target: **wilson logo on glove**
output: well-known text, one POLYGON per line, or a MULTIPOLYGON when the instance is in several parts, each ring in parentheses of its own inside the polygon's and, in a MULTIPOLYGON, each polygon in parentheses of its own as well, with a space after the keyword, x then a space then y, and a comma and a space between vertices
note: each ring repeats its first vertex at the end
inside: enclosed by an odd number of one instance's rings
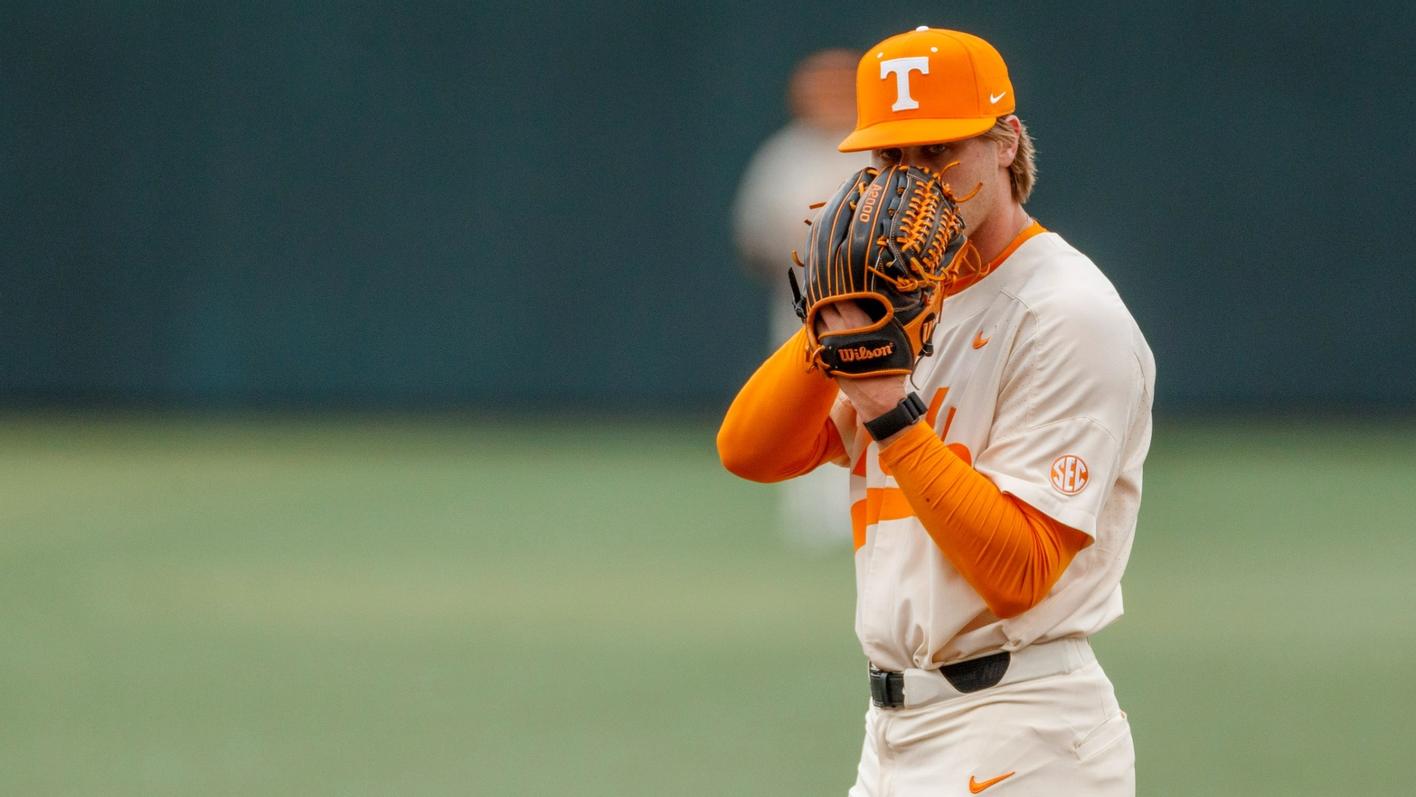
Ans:
POLYGON ((893 344, 888 343, 880 347, 872 348, 861 346, 839 350, 840 358, 843 362, 853 362, 884 357, 893 353, 895 348, 893 344))

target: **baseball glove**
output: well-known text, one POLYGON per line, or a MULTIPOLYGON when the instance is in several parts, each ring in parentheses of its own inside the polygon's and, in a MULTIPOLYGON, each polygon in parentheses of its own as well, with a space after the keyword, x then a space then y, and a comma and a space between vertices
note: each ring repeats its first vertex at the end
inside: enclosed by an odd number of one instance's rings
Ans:
POLYGON ((818 367, 835 377, 856 378, 912 373, 919 359, 932 353, 930 340, 944 295, 943 285, 949 265, 964 248, 963 223, 957 212, 958 201, 940 174, 916 167, 896 165, 880 170, 868 166, 848 179, 823 207, 809 231, 806 263, 793 252, 797 267, 802 268, 804 288, 798 285, 794 270, 789 272, 797 314, 804 320, 809 343, 807 355, 811 367, 818 367), (870 325, 826 333, 816 328, 819 311, 832 303, 854 301, 870 317, 870 325))

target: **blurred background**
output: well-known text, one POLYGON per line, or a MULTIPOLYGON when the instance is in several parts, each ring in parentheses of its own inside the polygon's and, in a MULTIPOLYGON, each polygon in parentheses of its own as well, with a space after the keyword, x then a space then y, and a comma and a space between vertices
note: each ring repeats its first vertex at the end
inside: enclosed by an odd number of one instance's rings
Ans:
POLYGON ((1416 264, 1406 240, 1416 205, 1414 7, 1403 3, 814 3, 4 3, 0 8, 0 674, 0 794, 843 794, 853 779, 867 694, 854 636, 850 544, 803 546, 782 528, 778 489, 736 481, 717 465, 712 434, 733 392, 767 351, 773 291, 745 252, 733 219, 750 159, 788 120, 793 68, 825 47, 855 51, 921 23, 979 33, 1002 51, 1040 156, 1032 214, 1092 257, 1116 284, 1151 343, 1158 365, 1156 428, 1123 619, 1094 640, 1134 726, 1141 794, 1413 794, 1408 723, 1416 703, 1416 264))

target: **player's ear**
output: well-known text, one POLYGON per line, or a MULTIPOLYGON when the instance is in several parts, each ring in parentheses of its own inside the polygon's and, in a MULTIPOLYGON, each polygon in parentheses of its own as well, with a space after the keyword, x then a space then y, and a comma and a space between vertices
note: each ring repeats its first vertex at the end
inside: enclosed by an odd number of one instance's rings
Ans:
POLYGON ((998 142, 997 154, 998 158, 998 167, 1009 168, 1017 156, 1022 133, 1021 122, 1017 116, 1011 114, 998 120, 1001 125, 1006 126, 1011 132, 1011 136, 998 136, 994 139, 998 142))

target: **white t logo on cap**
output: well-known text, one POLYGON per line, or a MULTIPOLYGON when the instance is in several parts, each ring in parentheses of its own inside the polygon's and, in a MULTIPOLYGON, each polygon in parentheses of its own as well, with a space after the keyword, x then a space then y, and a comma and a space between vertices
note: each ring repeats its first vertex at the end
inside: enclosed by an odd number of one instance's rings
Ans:
POLYGON ((897 99, 890 109, 895 112, 919 108, 919 103, 913 99, 910 93, 909 77, 910 71, 918 71, 922 74, 929 75, 928 57, 923 56, 887 60, 880 63, 880 79, 885 80, 891 73, 895 74, 897 85, 897 99))

